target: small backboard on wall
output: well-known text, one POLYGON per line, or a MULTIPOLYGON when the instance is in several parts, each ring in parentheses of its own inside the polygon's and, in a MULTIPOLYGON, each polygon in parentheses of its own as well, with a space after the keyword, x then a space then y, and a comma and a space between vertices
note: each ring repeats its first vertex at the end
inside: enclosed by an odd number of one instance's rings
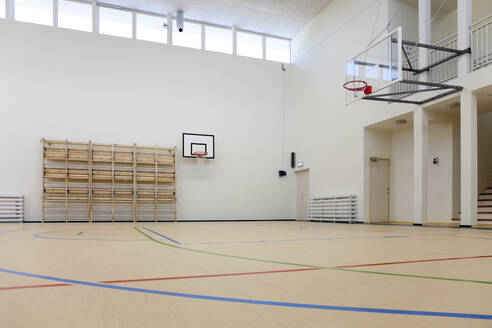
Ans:
POLYGON ((182 153, 184 158, 196 158, 215 159, 215 136, 213 135, 190 133, 183 133, 182 140, 182 153))

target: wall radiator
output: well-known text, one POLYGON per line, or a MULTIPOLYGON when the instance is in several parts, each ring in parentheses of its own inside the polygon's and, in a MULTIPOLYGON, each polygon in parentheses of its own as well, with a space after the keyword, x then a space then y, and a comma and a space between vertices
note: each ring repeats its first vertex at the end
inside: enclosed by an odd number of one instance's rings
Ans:
POLYGON ((24 218, 24 196, 6 195, 0 195, 0 222, 22 222, 24 218))
POLYGON ((309 199, 308 206, 308 214, 310 220, 334 222, 339 222, 356 223, 357 219, 357 195, 341 195, 343 196, 319 197, 309 199))

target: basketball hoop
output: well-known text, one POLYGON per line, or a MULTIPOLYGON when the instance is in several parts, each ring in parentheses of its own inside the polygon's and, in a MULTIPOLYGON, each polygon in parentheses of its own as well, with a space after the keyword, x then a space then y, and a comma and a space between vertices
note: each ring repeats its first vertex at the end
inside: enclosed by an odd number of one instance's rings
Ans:
POLYGON ((344 88, 350 91, 357 92, 363 91, 365 95, 368 95, 372 93, 372 86, 369 86, 366 81, 360 80, 353 80, 345 83, 343 85, 344 88))
POLYGON ((208 153, 204 151, 196 151, 198 152, 195 152, 192 154, 196 156, 196 158, 205 158, 203 157, 207 156, 208 153))

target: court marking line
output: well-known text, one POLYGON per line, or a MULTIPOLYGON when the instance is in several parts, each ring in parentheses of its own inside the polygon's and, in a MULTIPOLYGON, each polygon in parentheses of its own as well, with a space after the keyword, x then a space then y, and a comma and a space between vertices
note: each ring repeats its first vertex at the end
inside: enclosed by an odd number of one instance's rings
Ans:
POLYGON ((425 279, 441 280, 459 282, 487 284, 492 285, 492 281, 487 281, 464 279, 443 277, 429 276, 423 275, 407 274, 384 272, 351 269, 332 266, 311 265, 289 262, 270 260, 265 259, 241 256, 232 255, 184 247, 167 243, 156 239, 142 231, 135 226, 134 229, 154 242, 170 247, 191 251, 200 253, 226 257, 247 260, 262 262, 296 266, 305 267, 333 270, 362 273, 384 275, 398 277, 416 278, 425 279))
POLYGON ((83 234, 85 232, 82 231, 78 233, 77 232, 77 236, 79 236, 83 234))
POLYGON ((71 284, 63 283, 59 283, 61 284, 46 284, 32 285, 16 286, 0 287, 0 291, 5 290, 27 289, 36 288, 55 287, 64 286, 71 286, 71 284))
POLYGON ((200 242, 184 242, 180 244, 187 245, 192 245, 211 244, 209 245, 218 244, 230 244, 253 243, 261 243, 284 242, 288 242, 311 241, 316 241, 339 240, 346 240, 369 239, 394 238, 406 238, 411 236, 403 235, 393 235, 389 236, 374 236, 352 237, 335 237, 313 238, 294 239, 268 240, 262 240, 240 241, 222 241, 200 242))
MULTIPOLYGON (((5 234, 14 232, 19 231, 32 230, 30 229, 40 228, 36 226, 35 227, 31 227, 27 228, 23 227, 19 229, 10 230, 6 231, 0 231, 0 234, 5 234)), ((21 224, 23 224, 22 222, 21 224)))
MULTIPOLYGON (((248 272, 234 273, 212 274, 203 275, 181 276, 168 277, 148 278, 133 279, 119 280, 114 280, 100 281, 100 283, 114 284, 119 283, 140 282, 169 280, 188 279, 204 278, 223 277, 242 276, 247 275, 257 275, 264 274, 281 273, 294 272, 305 271, 320 270, 316 268, 303 268, 301 269, 296 269, 274 270, 266 271, 248 272)), ((39 285, 12 286, 0 287, 0 291, 3 290, 26 289, 31 288, 56 287, 61 286, 70 286, 70 284, 43 284, 39 285)))
POLYGON ((146 242, 149 240, 143 239, 112 239, 90 238, 79 238, 61 237, 43 236, 46 234, 61 232, 70 232, 79 231, 77 230, 56 230, 54 231, 40 232, 33 235, 34 237, 42 239, 64 240, 89 241, 87 240, 94 241, 115 242, 137 242, 146 241, 146 242))
POLYGON ((36 274, 0 268, 0 272, 60 282, 70 284, 112 289, 126 291, 178 297, 205 300, 249 304, 297 308, 320 309, 325 310, 387 314, 410 315, 421 316, 446 317, 473 319, 492 320, 492 315, 467 313, 409 310, 393 309, 343 306, 323 305, 302 303, 284 302, 248 299, 203 295, 156 290, 97 283, 56 277, 36 274))
POLYGON ((180 242, 173 239, 164 235, 147 228, 144 226, 142 226, 142 228, 161 237, 162 237, 174 243, 179 245, 181 244, 180 242))
POLYGON ((483 255, 479 256, 458 257, 448 258, 442 258, 432 259, 416 260, 400 261, 390 262, 386 262, 367 264, 351 265, 339 266, 335 266, 338 268, 365 267, 370 266, 379 266, 390 265, 399 264, 420 263, 428 262, 447 261, 457 260, 470 259, 491 258, 492 258, 492 255, 483 255))

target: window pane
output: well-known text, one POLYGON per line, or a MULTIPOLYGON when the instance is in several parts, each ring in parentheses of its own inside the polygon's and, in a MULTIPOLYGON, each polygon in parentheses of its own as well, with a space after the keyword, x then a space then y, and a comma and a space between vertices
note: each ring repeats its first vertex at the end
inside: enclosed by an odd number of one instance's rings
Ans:
POLYGON ((281 39, 266 37, 266 59, 269 60, 282 62, 286 63, 290 63, 290 41, 281 39))
POLYGON ((176 22, 177 21, 173 20, 173 45, 175 45, 199 49, 201 48, 201 25, 184 21, 184 28, 183 32, 179 32, 176 28, 176 22))
POLYGON ((100 33, 109 35, 132 38, 132 13, 130 12, 116 9, 103 7, 99 7, 99 14, 100 20, 99 24, 100 33))
POLYGON ((58 26, 60 27, 83 31, 92 32, 92 6, 88 4, 64 0, 60 0, 58 6, 59 11, 58 14, 58 26))
POLYGON ((40 24, 47 25, 53 25, 53 0, 15 0, 15 20, 21 21, 40 24))
POLYGON ((167 28, 163 26, 167 22, 167 18, 160 17, 156 16, 141 14, 137 14, 137 18, 136 35, 137 39, 143 40, 163 43, 167 43, 167 28))
POLYGON ((232 29, 221 28, 210 26, 205 26, 205 49, 211 51, 215 51, 225 53, 232 54, 232 29))
POLYGON ((0 0, 0 18, 5 18, 6 16, 5 0, 0 0))
POLYGON ((256 58, 263 58, 262 41, 262 36, 260 35, 237 31, 237 54, 243 56, 251 57, 256 58))

